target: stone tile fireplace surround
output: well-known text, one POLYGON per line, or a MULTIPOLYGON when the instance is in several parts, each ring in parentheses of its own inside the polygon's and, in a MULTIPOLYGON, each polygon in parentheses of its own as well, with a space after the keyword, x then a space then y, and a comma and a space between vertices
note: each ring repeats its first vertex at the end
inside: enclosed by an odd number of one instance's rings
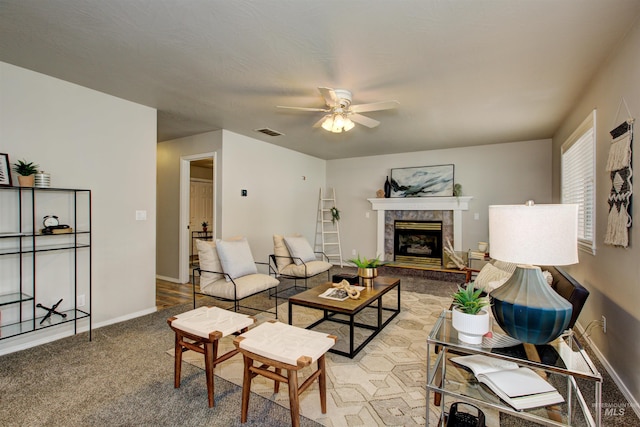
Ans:
POLYGON ((378 211, 377 226, 376 254, 384 254, 383 260, 393 261, 394 241, 394 220, 442 221, 443 229, 443 239, 449 238, 457 252, 462 250, 462 211, 469 210, 468 206, 471 196, 462 196, 458 197, 427 197, 405 198, 380 198, 368 199, 372 206, 372 210, 378 211))

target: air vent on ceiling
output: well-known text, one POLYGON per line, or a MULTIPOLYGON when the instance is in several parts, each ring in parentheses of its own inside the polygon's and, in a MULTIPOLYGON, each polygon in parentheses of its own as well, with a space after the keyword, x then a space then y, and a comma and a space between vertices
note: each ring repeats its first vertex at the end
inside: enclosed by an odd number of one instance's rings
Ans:
POLYGON ((271 136, 278 136, 285 135, 282 133, 269 128, 261 128, 259 129, 255 129, 256 132, 258 132, 271 136))

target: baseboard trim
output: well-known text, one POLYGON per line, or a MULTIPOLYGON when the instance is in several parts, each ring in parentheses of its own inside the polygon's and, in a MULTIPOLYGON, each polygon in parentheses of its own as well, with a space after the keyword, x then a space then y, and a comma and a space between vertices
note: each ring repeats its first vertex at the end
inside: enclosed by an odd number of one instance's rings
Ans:
MULTIPOLYGON (((52 334, 50 333, 45 336, 28 341, 20 342, 27 335, 25 334, 10 338, 19 341, 0 350, 0 356, 42 345, 75 335, 73 331, 73 323, 68 323, 55 326, 64 330, 52 334)), ((92 332, 99 328, 113 324, 118 323, 149 314, 154 313, 158 310, 156 306, 150 308, 116 318, 110 319, 106 321, 92 324, 92 332)), ((77 327, 77 333, 88 332, 89 327, 86 323, 77 327)), ((45 329, 30 334, 32 339, 34 333, 44 333, 45 329)), ((51 331, 48 327, 46 331, 51 331)), ((83 321, 80 318, 79 322, 83 321)))
POLYGON ((170 282, 175 283, 182 284, 181 281, 177 278, 170 277, 158 275, 156 275, 156 279, 170 282))
POLYGON ((94 330, 99 328, 113 324, 118 323, 129 320, 149 314, 157 312, 158 310, 156 306, 149 308, 136 312, 127 314, 127 315, 107 320, 93 325, 94 330))
MULTIPOLYGON (((599 349, 593 340, 588 335, 585 340, 612 379, 623 395, 626 398, 635 414, 640 418, 640 406, 638 402, 628 389, 622 380, 608 361, 604 355, 599 349)), ((578 323, 574 324, 583 338, 586 330, 578 323)), ((607 402, 603 402, 604 405, 607 402)))

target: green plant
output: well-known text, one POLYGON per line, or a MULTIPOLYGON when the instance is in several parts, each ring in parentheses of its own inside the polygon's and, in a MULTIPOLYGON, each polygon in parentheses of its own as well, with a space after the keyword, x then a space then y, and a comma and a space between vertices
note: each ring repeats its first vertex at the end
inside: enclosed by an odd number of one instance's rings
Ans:
POLYGON ((457 197, 461 196, 462 194, 462 185, 458 183, 457 182, 454 186, 453 191, 453 195, 457 197))
POLYGON ((384 264, 379 258, 379 254, 376 258, 368 259, 366 257, 362 257, 358 254, 357 258, 351 259, 347 261, 355 264, 359 268, 376 268, 384 264))
POLYGON ((481 296, 483 288, 475 289, 473 282, 468 284, 465 288, 458 286, 458 291, 453 294, 453 306, 458 308, 461 311, 467 314, 477 314, 484 307, 489 305, 490 303, 487 297, 481 296))
POLYGON ((207 221, 203 221, 201 225, 203 226, 201 227, 208 227, 208 223, 207 221))
POLYGON ((28 162, 25 160, 18 160, 18 162, 13 164, 13 170, 17 173, 22 176, 28 176, 34 174, 38 172, 39 165, 35 164, 32 162, 28 162))
POLYGON ((339 221, 340 219, 340 213, 338 209, 335 206, 331 208, 330 211, 332 218, 332 223, 335 223, 335 221, 339 221))

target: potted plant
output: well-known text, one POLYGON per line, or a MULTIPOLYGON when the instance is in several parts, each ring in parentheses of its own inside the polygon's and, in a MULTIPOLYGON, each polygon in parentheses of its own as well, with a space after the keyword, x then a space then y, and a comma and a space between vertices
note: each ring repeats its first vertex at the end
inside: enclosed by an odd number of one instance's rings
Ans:
POLYGON ((453 294, 452 325, 458 332, 458 336, 459 340, 470 344, 481 344, 483 336, 490 331, 490 319, 489 312, 484 308, 490 305, 488 297, 482 295, 483 288, 476 289, 473 282, 468 284, 465 288, 458 286, 458 291, 453 294))
POLYGON ((203 232, 207 232, 208 227, 208 223, 207 221, 203 221, 201 225, 202 225, 202 230, 203 232))
POLYGON ((335 223, 335 221, 339 221, 340 219, 340 213, 338 209, 335 206, 331 208, 330 211, 332 218, 332 223, 335 223))
POLYGON ((18 175, 18 179, 20 186, 25 187, 34 187, 34 176, 38 171, 39 165, 35 164, 32 162, 28 162, 25 160, 20 160, 13 165, 13 169, 18 175))
POLYGON ((348 262, 355 264, 358 269, 358 276, 362 278, 365 285, 368 286, 372 286, 374 277, 377 277, 377 268, 384 264, 377 255, 376 258, 368 259, 366 257, 362 257, 362 259, 358 253, 357 258, 348 260, 348 262))

